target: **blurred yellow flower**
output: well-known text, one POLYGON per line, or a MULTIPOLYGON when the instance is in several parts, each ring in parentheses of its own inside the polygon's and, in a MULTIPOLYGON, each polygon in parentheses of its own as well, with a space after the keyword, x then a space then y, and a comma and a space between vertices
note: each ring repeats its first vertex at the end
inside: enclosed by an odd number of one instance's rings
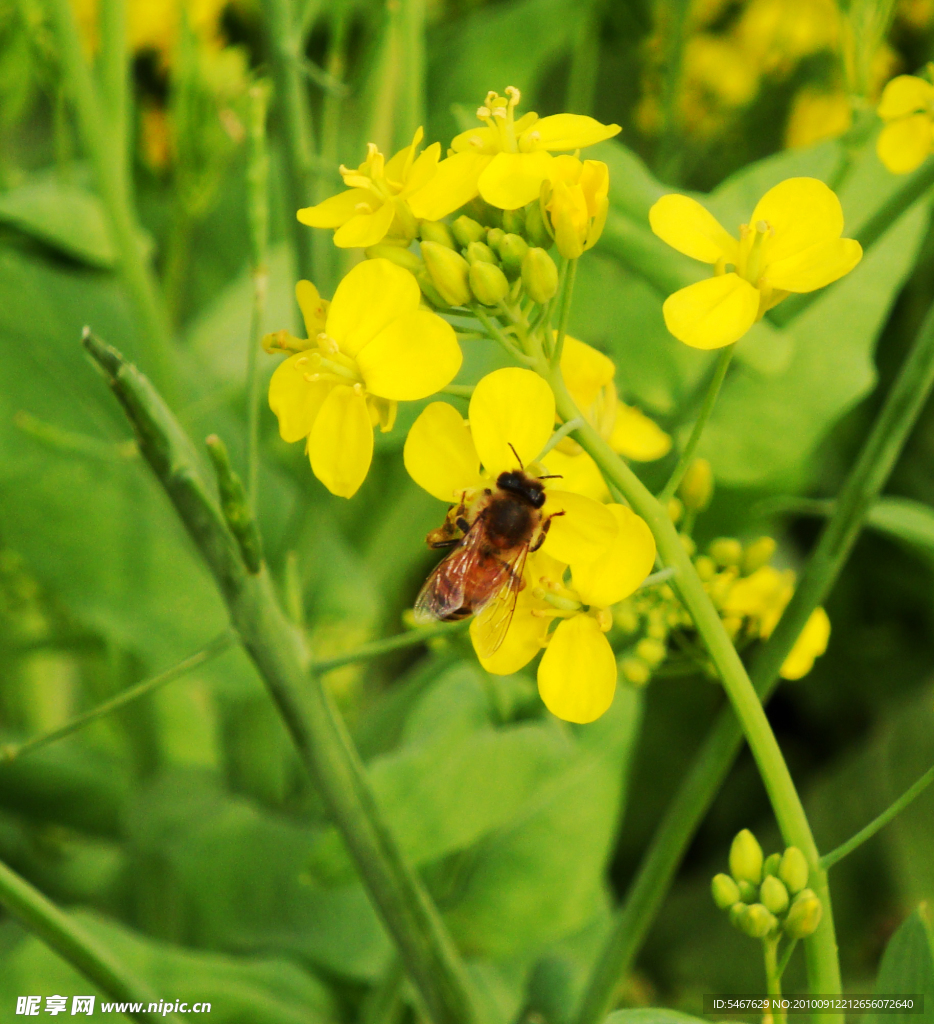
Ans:
POLYGON ((388 235, 408 242, 415 237, 417 225, 408 203, 409 197, 435 175, 440 154, 440 144, 434 143, 416 157, 417 150, 423 138, 423 129, 419 126, 410 145, 397 153, 387 162, 374 143, 369 143, 367 157, 358 169, 349 169, 341 164, 340 173, 349 189, 314 206, 298 210, 297 219, 310 227, 335 228, 334 243, 340 247, 369 247, 377 244, 388 235))
MULTIPOLYGON (((555 417, 555 400, 549 385, 533 371, 517 368, 502 368, 482 378, 475 388, 469 404, 467 423, 455 407, 443 401, 429 404, 411 427, 404 446, 404 465, 416 484, 440 500, 451 503, 482 488, 493 487, 500 473, 518 469, 517 457, 528 472, 535 474, 535 460, 552 434, 555 417)), ((548 486, 542 515, 562 514, 553 518, 542 550, 566 563, 590 562, 612 543, 617 528, 613 517, 602 504, 582 494, 548 486)))
MULTIPOLYGON (((130 0, 127 4, 127 30, 128 46, 131 52, 151 50, 157 52, 164 63, 168 63, 179 36, 183 6, 182 0, 130 0)), ((202 42, 216 44, 219 36, 221 14, 228 5, 229 0, 184 0, 185 16, 191 29, 202 42)), ((100 0, 72 0, 72 5, 86 47, 91 51, 96 50, 98 43, 98 23, 100 0)))
POLYGON ((829 617, 823 607, 818 607, 812 613, 791 651, 780 669, 780 676, 787 680, 798 680, 810 672, 817 657, 825 653, 829 640, 831 629, 829 617))
POLYGON ((740 240, 729 234, 697 200, 676 193, 664 196, 652 206, 649 216, 653 231, 672 247, 693 258, 714 265, 714 276, 686 287, 670 295, 662 307, 666 325, 675 337, 694 348, 714 349, 736 342, 770 309, 792 292, 809 292, 823 287, 848 273, 861 260, 862 248, 856 240, 842 238, 843 213, 837 196, 822 182, 811 177, 790 178, 770 189, 758 203, 748 224, 740 225, 740 240))
POLYGON ((825 50, 836 50, 840 36, 840 13, 834 0, 750 0, 740 18, 735 31, 739 44, 752 57, 763 72, 788 72, 801 58, 825 50))
POLYGON ((612 137, 622 129, 617 125, 605 125, 585 115, 562 114, 541 118, 530 112, 515 120, 515 109, 520 99, 519 89, 507 86, 505 98, 490 92, 476 114, 486 127, 471 129, 453 138, 450 156, 439 164, 437 175, 410 198, 410 205, 417 218, 439 220, 465 204, 478 194, 490 205, 503 209, 517 209, 538 198, 542 184, 550 175, 553 161, 552 152, 577 150, 612 137))
POLYGON ((547 212, 559 253, 567 259, 576 259, 598 242, 603 230, 609 207, 608 193, 609 173, 606 163, 591 160, 583 161, 572 155, 561 155, 554 158, 542 196, 543 204, 547 212))
POLYGON ((787 148, 803 148, 824 140, 839 137, 850 128, 852 121, 852 107, 848 95, 842 90, 830 92, 807 86, 797 93, 793 102, 785 134, 785 144, 787 148))
POLYGON ((315 289, 304 281, 296 290, 309 334, 309 346, 286 359, 275 371, 270 382, 269 405, 278 418, 281 437, 291 443, 307 437, 307 449, 314 474, 333 494, 351 498, 367 475, 373 453, 373 427, 377 425, 385 432, 392 428, 398 401, 419 399, 431 395, 450 382, 459 370, 463 358, 452 327, 437 315, 420 307, 421 293, 413 274, 385 259, 373 259, 355 266, 341 281, 327 311, 323 332, 319 331, 322 308, 315 289))
POLYGON ((877 154, 887 169, 896 174, 908 173, 918 167, 931 153, 934 140, 934 85, 916 76, 900 75, 890 81, 883 90, 877 113, 886 123, 877 139, 877 154))

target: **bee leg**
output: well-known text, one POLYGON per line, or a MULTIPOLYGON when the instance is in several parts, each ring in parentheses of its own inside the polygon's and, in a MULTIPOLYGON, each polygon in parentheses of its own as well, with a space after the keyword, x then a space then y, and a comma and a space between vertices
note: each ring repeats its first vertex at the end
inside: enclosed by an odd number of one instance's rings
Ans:
POLYGON ((565 515, 565 511, 560 511, 551 514, 545 518, 541 525, 539 535, 534 544, 529 549, 530 553, 536 552, 543 544, 547 536, 551 524, 551 520, 556 517, 565 515))
POLYGON ((450 539, 435 541, 429 541, 428 545, 430 548, 439 550, 452 548, 457 546, 461 543, 461 539, 453 538, 455 539, 450 539))

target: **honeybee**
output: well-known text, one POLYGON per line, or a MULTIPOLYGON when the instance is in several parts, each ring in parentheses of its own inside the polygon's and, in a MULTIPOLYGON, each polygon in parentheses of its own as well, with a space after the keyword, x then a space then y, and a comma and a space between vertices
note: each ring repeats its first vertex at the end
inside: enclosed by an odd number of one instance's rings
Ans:
POLYGON ((519 593, 525 584, 523 578, 527 556, 543 545, 553 518, 565 514, 557 511, 545 517, 541 511, 545 503, 544 477, 535 477, 520 469, 501 472, 494 488, 486 488, 469 501, 465 491, 459 504, 451 508, 442 527, 431 531, 426 538, 429 546, 438 549, 452 549, 432 572, 421 589, 414 607, 414 620, 420 624, 433 620, 456 621, 473 614, 480 616, 480 625, 473 638, 480 656, 489 657, 502 645, 512 619, 519 593))

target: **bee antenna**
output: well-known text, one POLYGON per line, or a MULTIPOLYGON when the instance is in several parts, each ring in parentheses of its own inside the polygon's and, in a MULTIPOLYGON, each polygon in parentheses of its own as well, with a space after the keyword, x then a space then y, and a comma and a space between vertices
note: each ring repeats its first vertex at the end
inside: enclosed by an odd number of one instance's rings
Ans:
POLYGON ((524 469, 524 465, 515 448, 510 442, 508 445, 512 451, 519 465, 520 469, 524 469))
POLYGON ((548 474, 546 475, 542 475, 537 478, 539 479, 563 479, 563 474, 548 474))

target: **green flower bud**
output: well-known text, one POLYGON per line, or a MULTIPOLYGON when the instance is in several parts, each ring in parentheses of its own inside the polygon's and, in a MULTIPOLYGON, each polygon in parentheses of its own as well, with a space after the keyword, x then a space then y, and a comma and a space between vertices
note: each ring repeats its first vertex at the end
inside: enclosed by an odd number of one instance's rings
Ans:
POLYGON ((523 233, 526 219, 524 207, 513 210, 504 210, 502 217, 502 228, 508 233, 523 233))
POLYGON ((706 459, 698 458, 691 463, 684 475, 678 489, 678 493, 687 509, 696 512, 701 512, 708 506, 712 497, 714 486, 712 468, 706 459))
POLYGON ((486 306, 493 306, 503 300, 509 289, 509 283, 500 268, 489 262, 473 262, 469 270, 469 283, 472 291, 477 300, 486 306))
POLYGON ((787 909, 789 902, 788 891, 780 880, 773 875, 765 875, 759 893, 760 902, 773 914, 781 914, 787 909))
POLYGON ((771 537, 763 536, 747 545, 742 559, 741 568, 743 575, 750 575, 771 560, 776 548, 776 541, 771 537))
POLYGON ((427 221, 423 220, 419 222, 419 237, 424 241, 430 241, 443 245, 448 248, 455 249, 454 239, 448 226, 444 223, 440 221, 427 221))
POLYGON ((390 245, 377 244, 364 250, 368 259, 382 258, 387 259, 416 275, 425 269, 425 265, 418 255, 406 248, 390 245))
POLYGON ((462 248, 468 247, 471 242, 481 241, 486 233, 484 226, 466 215, 460 215, 451 226, 451 230, 455 239, 462 248))
POLYGON ((672 522, 676 524, 680 521, 684 513, 684 507, 682 502, 677 497, 673 497, 668 501, 667 508, 668 515, 672 522))
POLYGON ((741 929, 740 921, 747 907, 747 905, 743 902, 737 902, 730 907, 729 914, 730 923, 736 928, 741 929))
POLYGON ((543 218, 540 203, 536 202, 529 207, 526 213, 525 235, 530 245, 547 249, 553 244, 553 239, 547 227, 547 221, 543 218))
POLYGON ((696 543, 690 535, 686 533, 680 533, 679 538, 683 547, 689 556, 693 557, 696 550, 696 543))
POLYGON ((762 874, 763 855, 760 845, 750 830, 744 829, 737 834, 732 843, 729 856, 730 872, 736 881, 745 880, 757 885, 761 882, 762 874))
POLYGON ((632 656, 627 656, 620 660, 618 667, 624 679, 633 686, 640 687, 647 684, 651 676, 650 666, 640 658, 632 656))
POLYGON ((710 544, 708 550, 711 556, 719 566, 731 566, 738 565, 742 558, 743 552, 742 546, 739 541, 732 538, 720 538, 710 544))
POLYGON ((742 878, 738 883, 740 895, 744 903, 753 903, 758 901, 758 886, 742 878))
POLYGON ((667 655, 667 647, 657 639, 645 638, 638 642, 635 649, 635 654, 649 665, 655 667, 662 663, 665 659, 667 655))
POLYGON ((746 934, 754 938, 765 938, 778 924, 776 917, 761 903, 757 903, 745 907, 738 920, 740 929, 746 934))
POLYGON ((487 233, 487 243, 494 251, 498 251, 499 246, 506 233, 502 229, 497 227, 498 228, 490 228, 487 233))
POLYGON ((502 211, 488 204, 478 195, 467 204, 464 208, 469 217, 487 227, 502 227, 502 211))
POLYGON ((820 922, 822 914, 822 906, 820 901, 810 889, 803 889, 793 901, 783 924, 783 929, 788 937, 794 939, 803 939, 813 934, 820 922))
POLYGON ((711 884, 711 890, 714 901, 718 908, 726 911, 739 901, 739 889, 735 882, 730 876, 723 873, 719 873, 713 877, 711 884))
POLYGON ((474 241, 467 246, 465 255, 469 264, 480 262, 496 265, 498 261, 492 249, 487 245, 480 241, 474 241))
POLYGON ((438 243, 425 241, 421 245, 421 252, 432 283, 446 304, 450 306, 460 306, 465 305, 472 299, 468 281, 469 266, 466 260, 457 252, 438 243))
POLYGON ((505 234, 497 247, 505 271, 510 278, 514 279, 520 275, 523 260, 529 249, 528 243, 519 234, 505 234))
POLYGON ((431 305, 438 309, 442 309, 447 308, 448 304, 442 297, 434 286, 426 268, 423 267, 416 277, 423 296, 431 305))
POLYGON ((710 556, 700 555, 695 560, 695 567, 699 577, 703 581, 709 581, 713 579, 716 574, 717 568, 716 564, 710 556))
POLYGON ((763 865, 763 876, 770 875, 778 876, 779 867, 782 856, 780 853, 773 853, 766 858, 763 865))
POLYGON ((778 876, 793 895, 800 892, 807 886, 809 872, 807 861, 804 855, 797 847, 791 846, 786 849, 781 859, 781 865, 778 871, 778 876))
POLYGON ((521 270, 522 279, 526 292, 533 301, 540 304, 545 304, 556 294, 558 286, 558 271, 554 262, 543 248, 529 248, 522 261, 521 270))

